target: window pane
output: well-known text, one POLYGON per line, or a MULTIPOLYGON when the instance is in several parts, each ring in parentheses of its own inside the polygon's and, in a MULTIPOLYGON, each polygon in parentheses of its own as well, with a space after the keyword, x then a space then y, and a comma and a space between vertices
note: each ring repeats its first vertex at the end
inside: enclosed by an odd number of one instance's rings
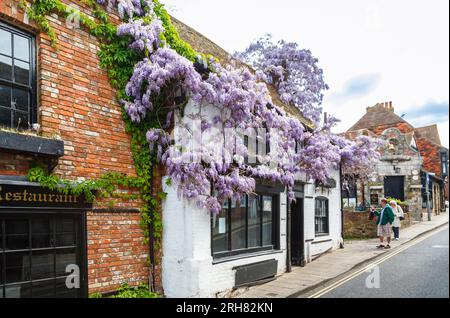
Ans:
POLYGON ((14 119, 13 128, 21 130, 30 128, 29 127, 29 124, 28 113, 25 113, 17 111, 18 112, 14 112, 14 119))
POLYGON ((3 54, 10 56, 12 55, 11 48, 11 33, 2 29, 0 29, 0 53, 3 54))
POLYGON ((14 40, 13 38, 14 44, 14 57, 28 62, 29 60, 29 39, 18 35, 14 34, 14 40))
POLYGON ((13 99, 12 97, 13 104, 15 108, 16 109, 28 112, 29 110, 29 95, 27 90, 17 88, 13 88, 13 93, 12 91, 13 99))
POLYGON ((231 240, 232 238, 231 248, 232 250, 241 249, 246 247, 246 200, 244 196, 242 203, 232 200, 231 211, 231 240))
POLYGON ((12 80, 12 60, 11 58, 0 55, 0 78, 7 80, 12 80))
POLYGON ((77 264, 76 253, 75 247, 70 249, 58 250, 56 252, 56 276, 65 276, 70 274, 72 272, 66 272, 66 269, 68 265, 73 264, 77 264))
POLYGON ((54 277, 54 250, 47 250, 45 251, 32 251, 32 279, 34 280, 47 278, 54 277))
POLYGON ((38 282, 33 282, 32 285, 33 298, 52 298, 54 297, 55 285, 55 281, 56 280, 52 279, 51 280, 38 282))
POLYGON ((26 281, 30 280, 30 263, 29 252, 14 252, 10 253, 6 253, 6 265, 5 269, 6 273, 6 283, 12 283, 17 282, 26 281))
POLYGON ((1 85, 0 86, 0 106, 3 106, 9 108, 11 107, 11 89, 9 86, 1 85))
POLYGON ((272 219, 273 201, 272 203, 273 198, 270 196, 263 196, 263 246, 271 245, 273 244, 272 237, 272 219))
POLYGON ((29 248, 29 243, 28 220, 5 220, 6 242, 6 250, 26 249, 29 248))
POLYGON ((261 246, 261 219, 260 196, 250 195, 248 198, 248 247, 252 247, 261 246))
POLYGON ((213 253, 221 252, 228 250, 228 232, 227 228, 228 224, 227 216, 228 212, 228 203, 225 203, 220 213, 212 216, 213 230, 212 228, 213 234, 213 253))
POLYGON ((75 228, 74 219, 57 219, 56 222, 56 246, 74 246, 75 244, 75 228))
POLYGON ((0 126, 2 126, 11 127, 11 110, 0 107, 0 126))
POLYGON ((29 85, 29 78, 30 68, 29 63, 22 62, 18 60, 14 60, 14 78, 16 83, 23 83, 21 84, 29 85))
POLYGON ((33 219, 32 222, 32 247, 35 248, 46 248, 51 247, 51 234, 49 220, 48 218, 44 218, 40 219, 33 219))
POLYGON ((31 283, 26 283, 22 284, 19 284, 5 287, 5 294, 6 298, 30 298, 31 296, 31 283))

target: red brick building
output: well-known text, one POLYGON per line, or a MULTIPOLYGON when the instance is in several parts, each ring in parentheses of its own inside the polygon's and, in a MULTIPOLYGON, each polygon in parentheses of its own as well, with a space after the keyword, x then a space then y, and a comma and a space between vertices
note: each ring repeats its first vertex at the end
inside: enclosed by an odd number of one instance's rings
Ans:
POLYGON ((429 180, 430 206, 433 212, 437 214, 444 210, 444 199, 448 199, 448 149, 442 146, 436 125, 416 128, 395 113, 392 102, 386 102, 377 104, 366 109, 366 114, 353 125, 345 134, 348 138, 352 138, 359 133, 364 132, 372 136, 377 136, 386 140, 386 146, 380 149, 382 155, 380 163, 377 169, 377 175, 363 185, 355 185, 352 194, 358 205, 366 205, 370 200, 370 195, 377 196, 391 196, 408 201, 411 209, 426 211, 427 196, 426 191, 427 175, 429 180))
MULTIPOLYGON (((136 199, 99 200, 92 205, 74 197, 58 200, 55 193, 27 181, 26 175, 31 165, 37 162, 44 163, 52 173, 63 179, 78 180, 95 179, 108 172, 117 172, 132 176, 136 175, 130 149, 130 136, 126 134, 115 92, 110 86, 106 72, 99 67, 98 42, 83 29, 69 27, 63 20, 53 16, 48 17, 57 35, 58 49, 52 47, 49 36, 39 31, 16 6, 16 1, 0 1, 0 126, 0 263, 0 297, 72 296, 83 297, 89 293, 114 291, 122 284, 148 283, 150 276, 159 285, 159 271, 157 267, 152 272, 148 266, 149 246, 144 241, 143 230, 140 225, 140 201, 136 199), (76 264, 80 268, 81 286, 77 289, 68 289, 64 284, 67 274, 65 270, 67 264, 76 264)), ((90 9, 80 1, 61 0, 64 4, 75 3, 84 14, 92 16, 90 9)), ((136 193, 135 189, 122 189, 128 193, 136 193)))

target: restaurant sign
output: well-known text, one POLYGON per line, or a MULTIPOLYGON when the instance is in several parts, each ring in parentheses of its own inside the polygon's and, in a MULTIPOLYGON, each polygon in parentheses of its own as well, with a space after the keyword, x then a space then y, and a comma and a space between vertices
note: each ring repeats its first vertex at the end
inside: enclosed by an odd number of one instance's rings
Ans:
POLYGON ((92 209, 92 202, 87 202, 84 195, 65 194, 57 191, 52 191, 46 188, 40 186, 15 184, 0 184, 0 208, 4 208, 13 207, 17 208, 21 207, 28 208, 42 208, 85 209, 92 209))

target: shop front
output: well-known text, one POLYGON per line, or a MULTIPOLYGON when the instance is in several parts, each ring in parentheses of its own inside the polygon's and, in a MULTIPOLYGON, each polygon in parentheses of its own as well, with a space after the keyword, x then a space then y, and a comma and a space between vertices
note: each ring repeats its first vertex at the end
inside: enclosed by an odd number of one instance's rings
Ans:
POLYGON ((0 180, 0 298, 28 298, 51 297, 78 298, 87 296, 86 221, 86 211, 92 208, 92 205, 85 201, 85 197, 51 191, 36 184, 24 181, 0 180))

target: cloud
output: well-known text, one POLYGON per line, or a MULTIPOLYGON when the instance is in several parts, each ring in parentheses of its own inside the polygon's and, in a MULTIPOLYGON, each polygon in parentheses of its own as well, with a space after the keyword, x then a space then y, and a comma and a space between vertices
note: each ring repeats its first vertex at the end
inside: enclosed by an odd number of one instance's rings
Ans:
POLYGON ((409 121, 414 122, 420 121, 419 122, 429 121, 431 123, 438 122, 447 121, 449 116, 449 101, 439 102, 431 101, 421 105, 415 107, 411 107, 409 110, 403 112, 402 114, 404 119, 409 121))
POLYGON ((342 91, 334 93, 329 96, 329 100, 334 102, 346 100, 359 97, 364 96, 372 92, 377 87, 380 82, 381 77, 379 73, 374 73, 370 74, 366 74, 357 76, 352 78, 345 83, 342 91))

